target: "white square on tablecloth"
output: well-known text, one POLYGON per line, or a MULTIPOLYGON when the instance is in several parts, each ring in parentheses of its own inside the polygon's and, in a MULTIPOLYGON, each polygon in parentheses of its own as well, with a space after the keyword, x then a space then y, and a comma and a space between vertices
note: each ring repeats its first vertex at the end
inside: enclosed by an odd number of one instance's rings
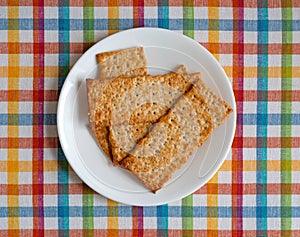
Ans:
POLYGON ((243 83, 244 90, 256 90, 257 88, 257 78, 249 78, 245 77, 244 80, 244 85, 243 83))
POLYGON ((243 137, 252 137, 252 138, 256 137, 257 133, 257 132, 254 126, 252 125, 244 125, 243 128, 243 137))
POLYGON ((269 91, 274 90, 281 90, 281 77, 279 74, 278 77, 274 78, 269 77, 268 80, 268 89, 269 91))
POLYGON ((72 7, 68 8, 70 9, 70 19, 82 19, 84 18, 83 13, 83 8, 81 7, 72 7))
POLYGON ((280 67, 281 65, 281 55, 269 55, 268 60, 268 67, 280 67))
MULTIPOLYGON (((106 206, 107 204, 107 199, 100 195, 95 195, 94 198, 94 206, 106 206)), ((119 205, 121 205, 120 203, 119 205)))
POLYGON ((196 206, 207 206, 207 195, 201 194, 194 194, 193 197, 193 205, 196 206))
POLYGON ((243 223, 243 230, 256 230, 256 220, 258 219, 254 218, 247 218, 245 217, 242 219, 243 223))
MULTIPOLYGON (((52 42, 50 43, 57 43, 58 41, 58 31, 50 30, 45 30, 44 33, 44 39, 46 43, 52 42)), ((74 31, 70 31, 70 35, 71 33, 72 32, 74 31)))
POLYGON ((58 7, 51 7, 45 6, 44 9, 44 18, 47 19, 58 19, 58 7))
MULTIPOLYGON (((19 176, 18 176, 19 178, 18 183, 21 184, 32 184, 32 172, 19 172, 19 176)), ((28 165, 31 165, 31 163, 28 163, 28 165)))
MULTIPOLYGON (((280 230, 281 228, 281 218, 274 218, 270 217, 272 218, 267 218, 267 222, 268 230, 280 230)), ((269 204, 268 205, 269 207, 269 204)))
POLYGON ((48 54, 46 55, 45 56, 45 66, 57 66, 58 64, 58 55, 54 54, 48 54))
POLYGON ((175 6, 173 6, 169 8, 169 18, 172 19, 176 19, 181 18, 182 15, 183 17, 183 8, 181 7, 175 6))
POLYGON ((9 173, 5 172, 0 172, 0 177, 1 183, 5 183, 4 184, 8 182, 7 175, 9 173))
POLYGON ((291 42, 295 43, 293 44, 300 43, 300 31, 293 31, 292 33, 292 37, 293 41, 291 42))
POLYGON ((6 30, 4 35, 4 33, 2 33, 0 38, 0 42, 4 42, 7 43, 8 41, 8 35, 6 30))
POLYGON ((19 33, 19 40, 20 44, 22 42, 27 42, 32 43, 33 41, 33 35, 32 30, 20 30, 19 33))
POLYGON ((233 39, 233 32, 231 31, 219 31, 219 43, 232 43, 233 39))
POLYGON ((44 80, 44 90, 57 90, 58 86, 58 80, 57 78, 53 78, 45 77, 44 80))
POLYGON ((224 218, 220 218, 219 216, 218 221, 218 230, 231 230, 232 226, 232 219, 227 217, 224 218))
POLYGON ((44 217, 44 228, 45 230, 49 230, 58 229, 58 221, 57 217, 44 217))
POLYGON ((98 217, 94 217, 94 229, 106 229, 108 225, 108 218, 98 217))
POLYGON ((194 38, 197 42, 204 43, 208 42, 208 31, 198 30, 200 31, 195 31, 194 34, 194 38))
POLYGON ((31 6, 21 6, 23 7, 19 7, 19 18, 28 18, 32 19, 33 17, 33 7, 31 6))
POLYGON ((123 6, 119 7, 119 18, 122 19, 132 19, 133 17, 133 8, 131 7, 130 7, 123 6))
POLYGON ((22 206, 23 207, 32 207, 33 203, 32 196, 30 195, 19 195, 19 202, 22 206))
POLYGON ((20 78, 19 79, 19 90, 32 90, 33 88, 33 78, 26 78, 22 77, 20 78))
POLYGON ((33 104, 33 103, 29 101, 24 101, 26 102, 19 102, 19 114, 32 114, 33 104))
POLYGON ((95 42, 97 42, 101 40, 106 37, 108 33, 107 30, 94 30, 94 38, 95 42))
MULTIPOLYGON (((6 54, 1 54, 0 61, 0 66, 3 67, 8 66, 8 55, 6 54)), ((2 84, 2 79, 0 79, 0 83, 1 84, 2 84)), ((0 76, 4 76, 2 75, 0 75, 0 76)), ((1 87, 1 85, 0 85, 0 89, 1 87)))
MULTIPOLYGON (((147 6, 145 6, 144 9, 144 19, 157 19, 158 17, 158 11, 157 7, 147 6)), ((171 18, 170 15, 169 18, 171 18)))
POLYGON ((254 55, 246 54, 244 56, 244 66, 249 67, 256 67, 257 65, 257 59, 258 61, 257 55, 253 54, 254 55))
POLYGON ((31 161, 32 159, 32 149, 30 148, 26 149, 19 149, 19 158, 18 156, 19 160, 26 161, 31 161))
POLYGON ((220 54, 219 57, 219 61, 222 66, 232 66, 232 61, 233 59, 231 54, 220 54))
POLYGON ((256 172, 254 171, 244 171, 243 174, 243 183, 246 184, 251 184, 256 183, 256 172))
POLYGON ((19 124, 18 128, 19 126, 19 137, 27 138, 31 138, 32 136, 32 126, 28 126, 24 125, 26 126, 20 126, 19 124))
POLYGON ((243 148, 243 160, 256 160, 256 149, 254 148, 243 148))
POLYGON ((280 148, 268 148, 267 151, 267 156, 268 160, 280 160, 280 148))
POLYGON ((0 161, 6 161, 7 159, 7 149, 1 149, 0 147, 0 161))
POLYGON ((291 219, 291 229, 294 230, 299 230, 300 218, 298 217, 294 217, 292 218, 291 219))
POLYGON ((81 206, 83 204, 82 200, 83 196, 82 194, 69 194, 69 206, 81 206))
POLYGON ((22 66, 26 66, 26 67, 30 66, 34 66, 33 54, 20 54, 20 64, 18 65, 22 66))
MULTIPOLYGON (((300 172, 298 171, 299 172, 292 171, 291 174, 292 178, 290 179, 292 179, 291 183, 298 183, 300 179, 300 172)), ((300 161, 300 157, 299 156, 294 158, 292 158, 298 161, 300 161)), ((298 149, 299 151, 299 148, 298 149)))
POLYGON ((282 17, 281 8, 268 8, 268 19, 269 21, 274 20, 282 20, 282 17))
POLYGON ((83 31, 70 31, 70 42, 75 43, 75 42, 79 42, 79 43, 84 41, 83 36, 83 31))
POLYGON ((198 218, 194 217, 193 220, 193 229, 203 230, 207 229, 207 220, 206 216, 205 218, 198 218))
POLYGON ((33 229, 33 218, 31 217, 19 217, 19 229, 33 229))
POLYGON ((218 195, 218 206, 221 207, 226 207, 231 206, 232 200, 232 196, 230 195, 218 195))
POLYGON ((231 184, 232 178, 232 172, 230 171, 219 171, 218 174, 218 183, 223 184, 231 184))
POLYGON ((122 226, 122 229, 132 229, 132 219, 127 217, 118 217, 118 223, 121 228, 122 226))
POLYGON ((246 114, 256 114, 257 112, 257 102, 255 101, 244 101, 243 106, 243 113, 246 114))
POLYGON ((94 7, 94 19, 107 19, 108 17, 108 7, 94 7))
POLYGON ((253 31, 244 31, 244 43, 247 44, 257 44, 257 32, 253 31))
POLYGON ((177 218, 179 217, 169 217, 168 220, 168 228, 171 229, 175 229, 179 230, 182 229, 182 219, 181 217, 177 218))
MULTIPOLYGON (((292 60, 293 64, 291 64, 295 67, 298 67, 299 69, 300 65, 300 54, 296 54, 292 55, 292 60)), ((296 79, 298 80, 294 82, 296 83, 293 83, 293 87, 294 89, 294 84, 298 84, 297 85, 299 90, 300 88, 300 84, 299 86, 300 81, 300 77, 298 72, 297 75, 297 77, 296 76, 296 75, 293 78, 294 81, 294 78, 298 78, 296 79)), ((295 74, 296 74, 296 73, 293 73, 295 74)))
POLYGON ((56 194, 50 195, 52 194, 45 194, 43 195, 44 201, 44 207, 57 207, 58 203, 58 195, 56 194))
MULTIPOLYGON (((296 138, 294 137, 300 137, 300 125, 293 125, 291 130, 292 132, 292 137, 296 138)), ((300 148, 298 148, 299 149, 300 151, 300 148)))
POLYGON ((299 8, 294 7, 293 9, 292 7, 292 12, 293 20, 300 20, 300 8, 298 7, 299 8))
POLYGON ((244 8, 244 20, 257 20, 258 18, 258 13, 257 8, 244 8))
MULTIPOLYGON (((268 207, 277 207, 281 206, 281 195, 275 194, 267 194, 267 201, 268 207)), ((276 183, 280 183, 280 179, 279 182, 276 183)), ((269 183, 269 180, 268 181, 269 183)))
POLYGON ((278 125, 271 125, 273 126, 268 126, 268 130, 267 133, 269 138, 274 137, 276 138, 281 136, 281 127, 278 125))
POLYGON ((144 229, 157 229, 157 222, 156 218, 150 217, 143 217, 143 225, 144 229))
MULTIPOLYGON (((269 31, 268 34, 268 43, 271 44, 276 43, 281 44, 282 42, 282 32, 273 31, 269 31)), ((270 56, 272 56, 271 54, 270 56)))
POLYGON ((8 218, 0 218, 0 229, 3 230, 7 230, 8 228, 8 218))
POLYGON ((69 219, 69 229, 77 229, 83 226, 83 218, 81 217, 72 217, 70 218, 69 219))
POLYGON ((0 126, 0 138, 7 138, 8 134, 8 130, 7 132, 8 129, 6 125, 5 126, 1 125, 0 126))
POLYGON ((280 114, 281 112, 281 102, 276 102, 276 101, 274 102, 270 101, 266 103, 268 103, 268 114, 280 114))
POLYGON ((44 184, 54 184, 58 182, 58 180, 57 173, 53 171, 54 172, 49 171, 49 172, 47 171, 45 171, 43 172, 44 176, 44 184))
POLYGON ((268 183, 272 183, 276 184, 281 182, 281 175, 279 171, 268 171, 267 174, 267 181, 268 183))
POLYGON ((233 19, 233 11, 231 7, 220 7, 219 10, 219 18, 220 20, 225 19, 229 19, 229 20, 233 19))
POLYGON ((291 195, 291 205, 294 207, 300 207, 300 194, 295 194, 291 195))
POLYGON ((197 19, 208 19, 208 8, 206 7, 195 7, 194 10, 194 18, 197 19))

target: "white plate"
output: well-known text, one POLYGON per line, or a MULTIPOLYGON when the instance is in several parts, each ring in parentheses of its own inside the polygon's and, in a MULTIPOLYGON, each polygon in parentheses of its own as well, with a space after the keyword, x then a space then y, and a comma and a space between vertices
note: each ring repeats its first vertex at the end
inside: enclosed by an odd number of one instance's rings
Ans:
POLYGON ((149 28, 138 28, 121 32, 110 36, 97 43, 81 56, 69 73, 64 83, 59 99, 57 117, 58 133, 63 150, 71 166, 84 182, 97 192, 112 200, 131 205, 157 205, 171 202, 182 198, 196 191, 208 181, 217 171, 229 153, 234 135, 236 120, 235 100, 230 82, 221 66, 207 50, 195 41, 183 35, 165 29, 149 28), (96 77, 98 73, 95 54, 102 52, 126 48, 144 46, 150 72, 154 74, 172 70, 180 64, 185 64, 190 72, 201 72, 203 80, 214 90, 231 105, 234 111, 223 125, 213 132, 203 146, 199 148, 182 168, 176 172, 171 180, 160 190, 155 194, 146 189, 138 180, 125 170, 119 167, 115 167, 107 160, 95 141, 88 128, 86 87, 85 78, 90 77, 96 77))

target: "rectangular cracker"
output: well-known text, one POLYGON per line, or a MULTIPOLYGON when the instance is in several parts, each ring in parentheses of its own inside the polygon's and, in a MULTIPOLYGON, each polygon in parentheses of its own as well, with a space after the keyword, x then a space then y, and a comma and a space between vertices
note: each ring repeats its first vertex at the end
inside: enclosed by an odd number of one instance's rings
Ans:
POLYGON ((225 102, 209 89, 203 86, 204 84, 201 80, 190 90, 182 96, 169 112, 167 115, 163 116, 148 134, 138 142, 138 144, 131 153, 120 162, 123 166, 134 174, 142 183, 154 193, 158 190, 162 188, 165 183, 170 179, 175 171, 183 166, 197 147, 202 145, 214 129, 218 126, 228 117, 232 110, 225 102), (214 97, 214 103, 219 103, 226 104, 225 113, 221 113, 220 118, 217 119, 211 116, 219 116, 217 112, 210 113, 210 109, 214 108, 212 101, 214 97), (199 90, 201 88, 206 88, 209 92, 204 93, 199 90))
MULTIPOLYGON (((132 150, 140 139, 146 136, 152 126, 152 122, 146 122, 144 123, 140 123, 129 125, 117 125, 109 126, 109 139, 111 146, 112 153, 113 157, 113 161, 115 165, 119 165, 119 162, 129 154, 132 150)), ((177 73, 184 74, 183 77, 187 80, 195 82, 200 79, 200 74, 198 73, 191 74, 187 74, 186 68, 184 66, 180 66, 174 71, 177 73)), ((174 98, 175 102, 178 98, 174 98)), ((169 111, 165 110, 165 114, 169 111)))
POLYGON ((152 75, 139 76, 127 78, 120 77, 115 79, 107 85, 105 89, 98 99, 94 113, 98 125, 104 126, 108 126, 120 124, 134 124, 148 122, 155 122, 161 117, 182 94, 189 90, 192 85, 192 82, 187 80, 182 76, 176 73, 168 73, 168 74, 152 76, 152 75))
MULTIPOLYGON (((147 62, 143 47, 135 47, 131 48, 101 53, 96 55, 97 60, 99 64, 100 70, 100 78, 107 78, 105 79, 114 78, 123 75, 127 76, 126 73, 133 70, 146 70, 147 62)), ((145 74, 139 72, 138 75, 145 74)))
POLYGON ((91 129, 93 134, 97 140, 100 146, 109 159, 112 160, 112 156, 109 142, 108 137, 109 129, 107 126, 99 127, 95 128, 95 120, 94 115, 97 99, 109 82, 110 83, 111 79, 117 76, 121 76, 128 77, 147 74, 147 68, 146 70, 147 63, 143 48, 138 46, 137 48, 133 48, 97 54, 96 56, 100 70, 100 79, 87 79, 86 81, 88 101, 88 106, 89 126, 91 129), (124 61, 129 59, 132 61, 124 61), (114 62, 112 66, 110 65, 114 62))

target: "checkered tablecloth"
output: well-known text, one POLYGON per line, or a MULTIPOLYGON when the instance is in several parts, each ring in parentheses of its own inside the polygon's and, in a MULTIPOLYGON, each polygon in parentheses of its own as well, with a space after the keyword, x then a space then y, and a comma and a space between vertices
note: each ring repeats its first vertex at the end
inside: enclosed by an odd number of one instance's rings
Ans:
POLYGON ((243 0, 176 1, 160 0, 156 1, 120 0, 109 1, 51 0, 0 0, 0 236, 175 236, 300 236, 300 1, 284 0, 263 1, 243 0), (212 53, 224 68, 232 83, 237 105, 237 127, 231 152, 218 172, 205 186, 182 200, 160 206, 143 207, 122 205, 95 193, 82 182, 69 166, 59 143, 56 124, 56 112, 59 93, 71 66, 89 47, 106 36, 122 30, 143 26, 160 27, 176 31, 195 39, 212 53))

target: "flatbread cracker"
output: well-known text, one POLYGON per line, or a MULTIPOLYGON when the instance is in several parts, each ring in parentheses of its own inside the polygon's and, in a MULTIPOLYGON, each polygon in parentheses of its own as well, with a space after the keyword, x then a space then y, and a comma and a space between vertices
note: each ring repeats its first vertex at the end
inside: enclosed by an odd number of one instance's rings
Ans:
MULTIPOLYGON (((113 161, 115 165, 119 165, 119 162, 129 154, 132 150, 140 139, 147 135, 152 125, 152 122, 147 122, 143 123, 139 123, 130 125, 119 125, 109 126, 110 131, 109 136, 110 143, 113 156, 113 161)), ((194 82, 200 79, 200 73, 188 74, 186 68, 182 65, 175 69, 175 73, 186 74, 182 76, 187 80, 194 82)), ((153 107, 147 110, 143 107, 141 111, 145 113, 146 117, 147 113, 153 111, 153 107)), ((166 114, 169 108, 165 107, 166 110, 163 112, 166 114)), ((178 98, 174 98, 175 102, 178 98)), ((137 113, 133 113, 134 116, 137 113)), ((178 95, 181 96, 182 94, 178 95)), ((171 107, 172 105, 168 106, 171 107)))
POLYGON ((176 104, 171 109, 167 115, 163 116, 146 137, 140 140, 138 144, 132 152, 120 162, 123 166, 137 176, 140 181, 154 193, 158 190, 162 188, 165 183, 169 180, 173 173, 183 165, 198 146, 202 145, 212 131, 213 127, 211 117, 209 113, 209 109, 202 96, 200 96, 197 89, 194 87, 180 98, 176 104))

